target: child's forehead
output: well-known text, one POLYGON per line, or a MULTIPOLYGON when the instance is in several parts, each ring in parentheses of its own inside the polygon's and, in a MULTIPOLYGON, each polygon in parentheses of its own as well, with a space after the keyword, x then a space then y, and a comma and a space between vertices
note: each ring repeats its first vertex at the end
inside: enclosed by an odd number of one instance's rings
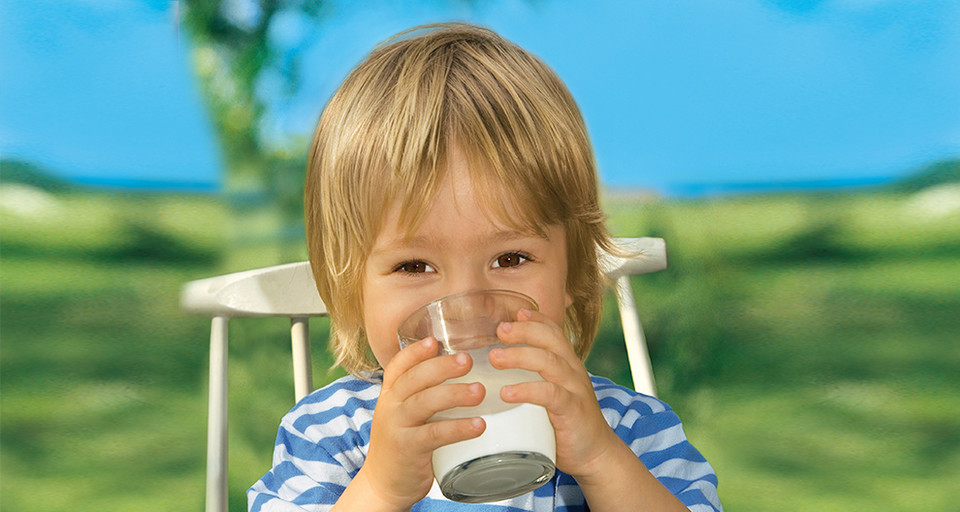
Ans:
MULTIPOLYGON (((451 206, 458 215, 472 216, 471 220, 488 226, 489 236, 496 239, 506 239, 530 236, 546 237, 546 228, 551 222, 537 214, 537 209, 529 207, 529 201, 525 201, 517 194, 517 190, 492 180, 470 178, 468 182, 459 184, 469 186, 468 194, 454 194, 451 206)), ((438 196, 444 195, 444 186, 452 186, 447 179, 428 197, 416 194, 405 198, 397 198, 391 207, 386 209, 383 221, 380 222, 380 230, 391 230, 394 237, 410 242, 415 242, 424 236, 421 228, 428 216, 437 214, 435 208, 438 196)), ((449 210, 442 213, 450 214, 449 210)))

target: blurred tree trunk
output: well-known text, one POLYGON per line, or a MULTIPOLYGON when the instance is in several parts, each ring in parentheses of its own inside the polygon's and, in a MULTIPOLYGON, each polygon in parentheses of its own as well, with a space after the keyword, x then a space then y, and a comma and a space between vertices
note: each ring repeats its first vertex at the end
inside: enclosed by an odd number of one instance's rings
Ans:
POLYGON ((314 0, 287 1, 269 0, 186 0, 181 10, 182 20, 192 40, 194 69, 199 78, 206 102, 214 120, 226 166, 224 187, 233 211, 234 226, 231 245, 240 256, 229 255, 227 265, 233 267, 260 266, 303 257, 301 196, 305 162, 306 147, 292 155, 267 146, 260 129, 267 109, 266 101, 257 94, 258 81, 266 71, 275 72, 282 78, 285 92, 293 92, 299 85, 299 48, 281 52, 270 40, 270 28, 280 14, 294 14, 319 22, 325 3, 314 0))
MULTIPOLYGON (((306 162, 307 144, 293 151, 272 148, 266 142, 261 128, 269 115, 267 100, 258 94, 258 85, 265 72, 280 78, 281 94, 293 94, 300 85, 300 56, 313 39, 308 36, 298 42, 296 47, 281 47, 271 39, 271 27, 283 16, 299 16, 316 25, 322 20, 331 2, 315 0, 183 0, 180 16, 192 40, 194 69, 199 78, 206 102, 214 120, 226 166, 225 189, 232 206, 234 229, 230 236, 232 249, 225 264, 231 270, 267 265, 305 258, 302 211, 302 188, 306 162)), ((472 0, 449 0, 453 3, 472 3, 472 0)))

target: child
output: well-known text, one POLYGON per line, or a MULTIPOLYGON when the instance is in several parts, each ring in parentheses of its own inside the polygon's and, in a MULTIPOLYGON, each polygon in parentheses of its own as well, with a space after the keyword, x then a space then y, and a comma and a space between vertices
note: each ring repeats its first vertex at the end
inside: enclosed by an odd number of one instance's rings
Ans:
POLYGON ((305 397, 281 422, 271 470, 248 491, 250 510, 465 511, 617 510, 720 510, 714 471, 685 438, 677 416, 663 403, 587 374, 583 364, 599 322, 602 278, 596 251, 612 247, 598 203, 597 175, 585 127, 574 101, 557 76, 538 59, 486 29, 450 23, 404 33, 376 50, 349 75, 323 112, 312 144, 305 193, 305 215, 311 262, 319 291, 331 314, 331 342, 339 364, 352 374, 305 397), (526 495, 492 504, 476 505, 446 501, 434 482, 430 453, 439 446, 480 436, 485 426, 481 418, 425 422, 435 413, 452 407, 478 405, 486 391, 481 384, 443 384, 468 372, 473 362, 464 354, 436 357, 436 341, 429 337, 400 351, 396 333, 399 323, 417 307, 442 296, 477 288, 507 288, 533 297, 540 311, 522 311, 517 322, 500 324, 498 336, 509 347, 490 352, 491 363, 498 368, 520 368, 538 372, 545 380, 503 387, 501 398, 508 402, 537 404, 547 409, 557 439, 557 473, 549 483, 526 495))

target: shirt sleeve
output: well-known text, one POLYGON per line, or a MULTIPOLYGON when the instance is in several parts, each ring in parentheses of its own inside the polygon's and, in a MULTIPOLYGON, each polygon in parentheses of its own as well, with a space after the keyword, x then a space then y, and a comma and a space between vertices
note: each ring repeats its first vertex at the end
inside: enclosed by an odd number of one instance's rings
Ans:
POLYGON ((713 468, 686 437, 679 418, 669 406, 660 400, 628 390, 603 379, 594 378, 595 386, 603 413, 616 434, 624 441, 658 480, 693 512, 723 512, 717 490, 718 479, 713 468))
POLYGON ((293 512, 330 510, 340 496, 352 477, 346 469, 316 445, 306 450, 302 449, 311 442, 284 428, 281 424, 274 451, 273 467, 257 482, 248 491, 248 505, 250 512, 287 511, 293 512))
POLYGON ((280 512, 325 511, 331 509, 362 465, 369 442, 369 431, 377 389, 360 390, 361 396, 334 389, 326 389, 309 396, 282 419, 278 432, 274 450, 272 468, 247 491, 249 512, 280 512))

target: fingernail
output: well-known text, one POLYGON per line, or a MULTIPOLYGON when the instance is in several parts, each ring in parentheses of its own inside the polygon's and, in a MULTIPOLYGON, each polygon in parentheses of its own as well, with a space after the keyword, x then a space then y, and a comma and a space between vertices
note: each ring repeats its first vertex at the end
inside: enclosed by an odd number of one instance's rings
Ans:
POLYGON ((528 319, 532 316, 533 312, 531 310, 527 309, 520 309, 518 312, 518 320, 521 315, 527 318, 528 319))
POLYGON ((459 353, 455 354, 455 361, 458 365, 463 366, 467 365, 469 362, 469 357, 467 354, 463 353, 459 353))
POLYGON ((504 322, 500 324, 501 327, 504 332, 509 332, 513 329, 512 323, 508 322, 504 322))

